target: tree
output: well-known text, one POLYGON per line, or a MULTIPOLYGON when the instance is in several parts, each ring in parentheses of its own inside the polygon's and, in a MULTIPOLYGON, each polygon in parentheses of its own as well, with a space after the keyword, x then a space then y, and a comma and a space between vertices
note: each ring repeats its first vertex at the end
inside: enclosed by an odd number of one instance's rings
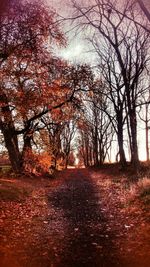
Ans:
MULTIPOLYGON (((140 78, 145 68, 148 61, 147 53, 149 38, 149 34, 140 28, 141 27, 134 22, 134 11, 131 7, 129 2, 121 5, 116 1, 111 2, 107 0, 100 0, 98 1, 93 1, 91 5, 86 5, 83 7, 74 2, 74 7, 78 13, 76 19, 80 20, 79 24, 84 27, 85 33, 90 30, 93 34, 91 38, 92 40, 96 40, 94 44, 98 41, 99 49, 96 51, 100 59, 101 70, 103 67, 103 63, 101 66, 101 59, 105 59, 105 66, 109 65, 107 69, 108 70, 107 77, 108 86, 112 88, 113 96, 112 101, 114 98, 116 102, 116 117, 118 122, 118 126, 124 125, 118 121, 120 117, 123 123, 123 117, 124 103, 126 103, 127 111, 127 115, 129 120, 131 143, 131 159, 132 163, 135 168, 138 166, 139 159, 138 158, 137 133, 137 126, 136 109, 139 93, 140 78), (109 49, 114 57, 110 63, 106 54, 109 49), (117 111, 120 107, 121 108, 119 117, 117 111), (115 63, 115 69, 111 67, 115 63), (103 54, 98 52, 103 50, 103 54), (128 17, 133 18, 132 21, 128 17)), ((120 137, 121 135, 122 129, 120 132, 120 137)))
POLYGON ((62 134, 62 151, 64 155, 65 164, 65 168, 66 170, 69 163, 70 155, 72 151, 71 143, 75 135, 76 129, 76 124, 75 117, 74 119, 65 123, 64 128, 62 134))
POLYGON ((101 40, 100 43, 97 39, 93 40, 92 38, 91 42, 94 49, 98 56, 98 67, 99 71, 101 74, 105 83, 105 86, 107 86, 107 90, 105 90, 101 91, 101 93, 105 99, 105 106, 103 110, 107 116, 109 121, 110 121, 115 132, 117 136, 118 142, 119 151, 120 163, 124 168, 126 164, 126 159, 124 149, 124 128, 126 117, 125 112, 124 114, 125 104, 125 89, 123 81, 121 77, 121 71, 119 68, 118 59, 117 61, 116 53, 113 48, 110 44, 106 42, 103 49, 102 50, 101 40))
MULTIPOLYGON (((55 76, 55 78, 52 91, 49 99, 46 96, 46 99, 51 100, 51 104, 55 104, 56 106, 57 101, 60 101, 61 97, 64 99, 64 105, 59 106, 57 109, 53 109, 39 118, 39 122, 35 124, 35 130, 32 126, 32 135, 30 133, 30 137, 36 132, 41 128, 41 133, 44 143, 46 141, 47 151, 51 157, 51 168, 55 169, 58 167, 60 160, 66 162, 63 164, 67 167, 68 163, 69 155, 71 151, 71 142, 74 135, 75 129, 75 123, 78 110, 80 107, 80 99, 81 93, 87 90, 86 88, 90 82, 91 78, 89 74, 89 70, 87 66, 79 65, 76 66, 67 64, 60 68, 57 76, 57 80, 55 76), (44 139, 47 135, 47 140, 44 139), (71 97, 69 96, 71 92, 71 97), (42 135, 44 131, 44 136, 42 135)), ((42 103, 42 97, 40 100, 40 108, 42 103)), ((37 102, 35 107, 38 108, 37 102)), ((57 67, 54 72, 56 74, 57 67)), ((42 80, 42 78, 39 79, 42 80)))
POLYGON ((21 165, 21 157, 18 144, 18 134, 25 134, 25 140, 29 140, 27 131, 31 132, 31 126, 35 120, 48 111, 45 106, 43 108, 39 108, 38 114, 30 110, 31 104, 28 108, 27 114, 25 114, 23 110, 27 103, 22 101, 23 105, 17 106, 20 100, 28 100, 33 105, 32 99, 36 94, 37 84, 39 89, 38 96, 39 97, 41 91, 45 90, 44 86, 39 88, 37 73, 33 71, 34 67, 40 69, 40 66, 44 58, 49 56, 50 48, 52 43, 64 43, 64 39, 62 34, 55 22, 55 14, 46 8, 42 2, 38 2, 31 3, 24 1, 10 1, 7 10, 1 14, 0 21, 0 55, 1 73, 0 96, 1 107, 0 122, 0 128, 4 136, 5 144, 7 148, 12 166, 15 172, 20 171, 21 165), (18 116, 20 109, 21 111, 22 120, 21 123, 24 129, 16 130, 16 126, 21 122, 16 121, 16 117, 18 116), (23 87, 25 87, 23 96, 23 87), (35 82, 31 82, 33 78, 35 82), (30 113, 30 118, 28 117, 30 113))
POLYGON ((113 131, 111 126, 111 122, 109 118, 106 114, 106 108, 108 103, 106 95, 103 94, 107 91, 102 81, 95 78, 93 82, 92 88, 86 96, 82 95, 83 105, 83 111, 80 116, 78 124, 79 133, 78 144, 79 149, 84 161, 85 166, 95 165, 96 166, 102 165, 106 159, 107 155, 109 157, 108 151, 110 147, 113 136, 113 131))
POLYGON ((78 124, 79 134, 77 142, 78 142, 78 148, 79 154, 78 156, 81 163, 83 161, 84 166, 87 167, 92 166, 94 164, 93 161, 93 157, 92 153, 93 151, 92 147, 91 134, 91 129, 86 120, 82 119, 84 120, 81 119, 78 124))

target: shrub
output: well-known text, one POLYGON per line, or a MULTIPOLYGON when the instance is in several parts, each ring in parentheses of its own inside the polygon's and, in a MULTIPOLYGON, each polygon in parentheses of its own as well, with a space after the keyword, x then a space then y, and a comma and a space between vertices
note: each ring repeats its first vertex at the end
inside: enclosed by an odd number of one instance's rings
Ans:
POLYGON ((40 175, 45 174, 49 172, 49 168, 51 164, 51 157, 45 152, 40 154, 34 153, 31 151, 27 151, 24 156, 24 159, 23 168, 25 172, 36 175, 40 175))

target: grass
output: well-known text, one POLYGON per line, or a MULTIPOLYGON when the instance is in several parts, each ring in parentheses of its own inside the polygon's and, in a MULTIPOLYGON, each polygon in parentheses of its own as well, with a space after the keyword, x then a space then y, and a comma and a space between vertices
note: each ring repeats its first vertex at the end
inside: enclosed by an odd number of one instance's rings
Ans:
POLYGON ((144 186, 141 188, 140 195, 141 200, 143 201, 145 205, 150 205, 150 179, 147 180, 145 177, 144 182, 144 186))
POLYGON ((128 185, 126 186, 125 187, 126 183, 122 188, 122 196, 124 200, 121 206, 128 207, 134 204, 134 201, 139 200, 145 205, 150 205, 150 178, 146 177, 142 177, 144 178, 141 178, 137 181, 131 182, 126 184, 128 185))
POLYGON ((31 191, 23 187, 18 187, 17 185, 13 185, 9 183, 2 183, 1 181, 0 188, 0 200, 7 201, 15 201, 19 202, 24 200, 30 195, 31 191))
POLYGON ((119 171, 119 166, 115 165, 117 164, 108 165, 106 170, 106 174, 110 177, 112 177, 112 182, 118 186, 118 190, 120 191, 120 198, 121 202, 120 204, 120 208, 127 208, 135 205, 133 204, 137 202, 140 202, 143 206, 143 208, 148 209, 150 204, 150 164, 146 163, 141 163, 141 168, 140 168, 138 173, 136 173, 132 172, 131 165, 127 166, 126 170, 124 171, 119 171))
POLYGON ((15 201, 20 200, 20 191, 16 188, 10 188, 12 189, 8 188, 1 188, 0 191, 0 198, 1 200, 10 201, 15 201))

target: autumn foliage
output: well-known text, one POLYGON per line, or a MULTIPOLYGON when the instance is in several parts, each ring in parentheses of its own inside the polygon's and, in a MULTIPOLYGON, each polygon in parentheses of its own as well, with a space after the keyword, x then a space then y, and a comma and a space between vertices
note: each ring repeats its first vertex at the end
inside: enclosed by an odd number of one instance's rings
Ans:
POLYGON ((49 153, 41 153, 41 154, 33 152, 30 150, 29 150, 25 152, 24 159, 23 167, 25 174, 33 174, 37 176, 39 175, 46 174, 50 174, 49 171, 49 170, 51 163, 51 159, 50 155, 47 154, 49 153))

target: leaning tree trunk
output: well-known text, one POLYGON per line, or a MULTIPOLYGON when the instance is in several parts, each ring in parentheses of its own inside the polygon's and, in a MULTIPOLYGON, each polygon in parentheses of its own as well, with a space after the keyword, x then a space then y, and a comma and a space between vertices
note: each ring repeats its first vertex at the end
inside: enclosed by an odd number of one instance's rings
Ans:
POLYGON ((0 101, 2 105, 1 110, 2 117, 0 120, 0 128, 4 137, 5 146, 6 146, 8 152, 9 158, 12 168, 14 172, 19 173, 21 170, 21 160, 18 143, 18 139, 16 133, 11 111, 9 105, 6 94, 3 91, 0 96, 0 101))
POLYGON ((21 171, 21 161, 20 152, 19 152, 17 136, 13 135, 12 134, 13 130, 11 126, 10 128, 4 129, 2 132, 4 137, 5 145, 8 151, 9 159, 11 163, 12 168, 15 173, 20 173, 21 171))

